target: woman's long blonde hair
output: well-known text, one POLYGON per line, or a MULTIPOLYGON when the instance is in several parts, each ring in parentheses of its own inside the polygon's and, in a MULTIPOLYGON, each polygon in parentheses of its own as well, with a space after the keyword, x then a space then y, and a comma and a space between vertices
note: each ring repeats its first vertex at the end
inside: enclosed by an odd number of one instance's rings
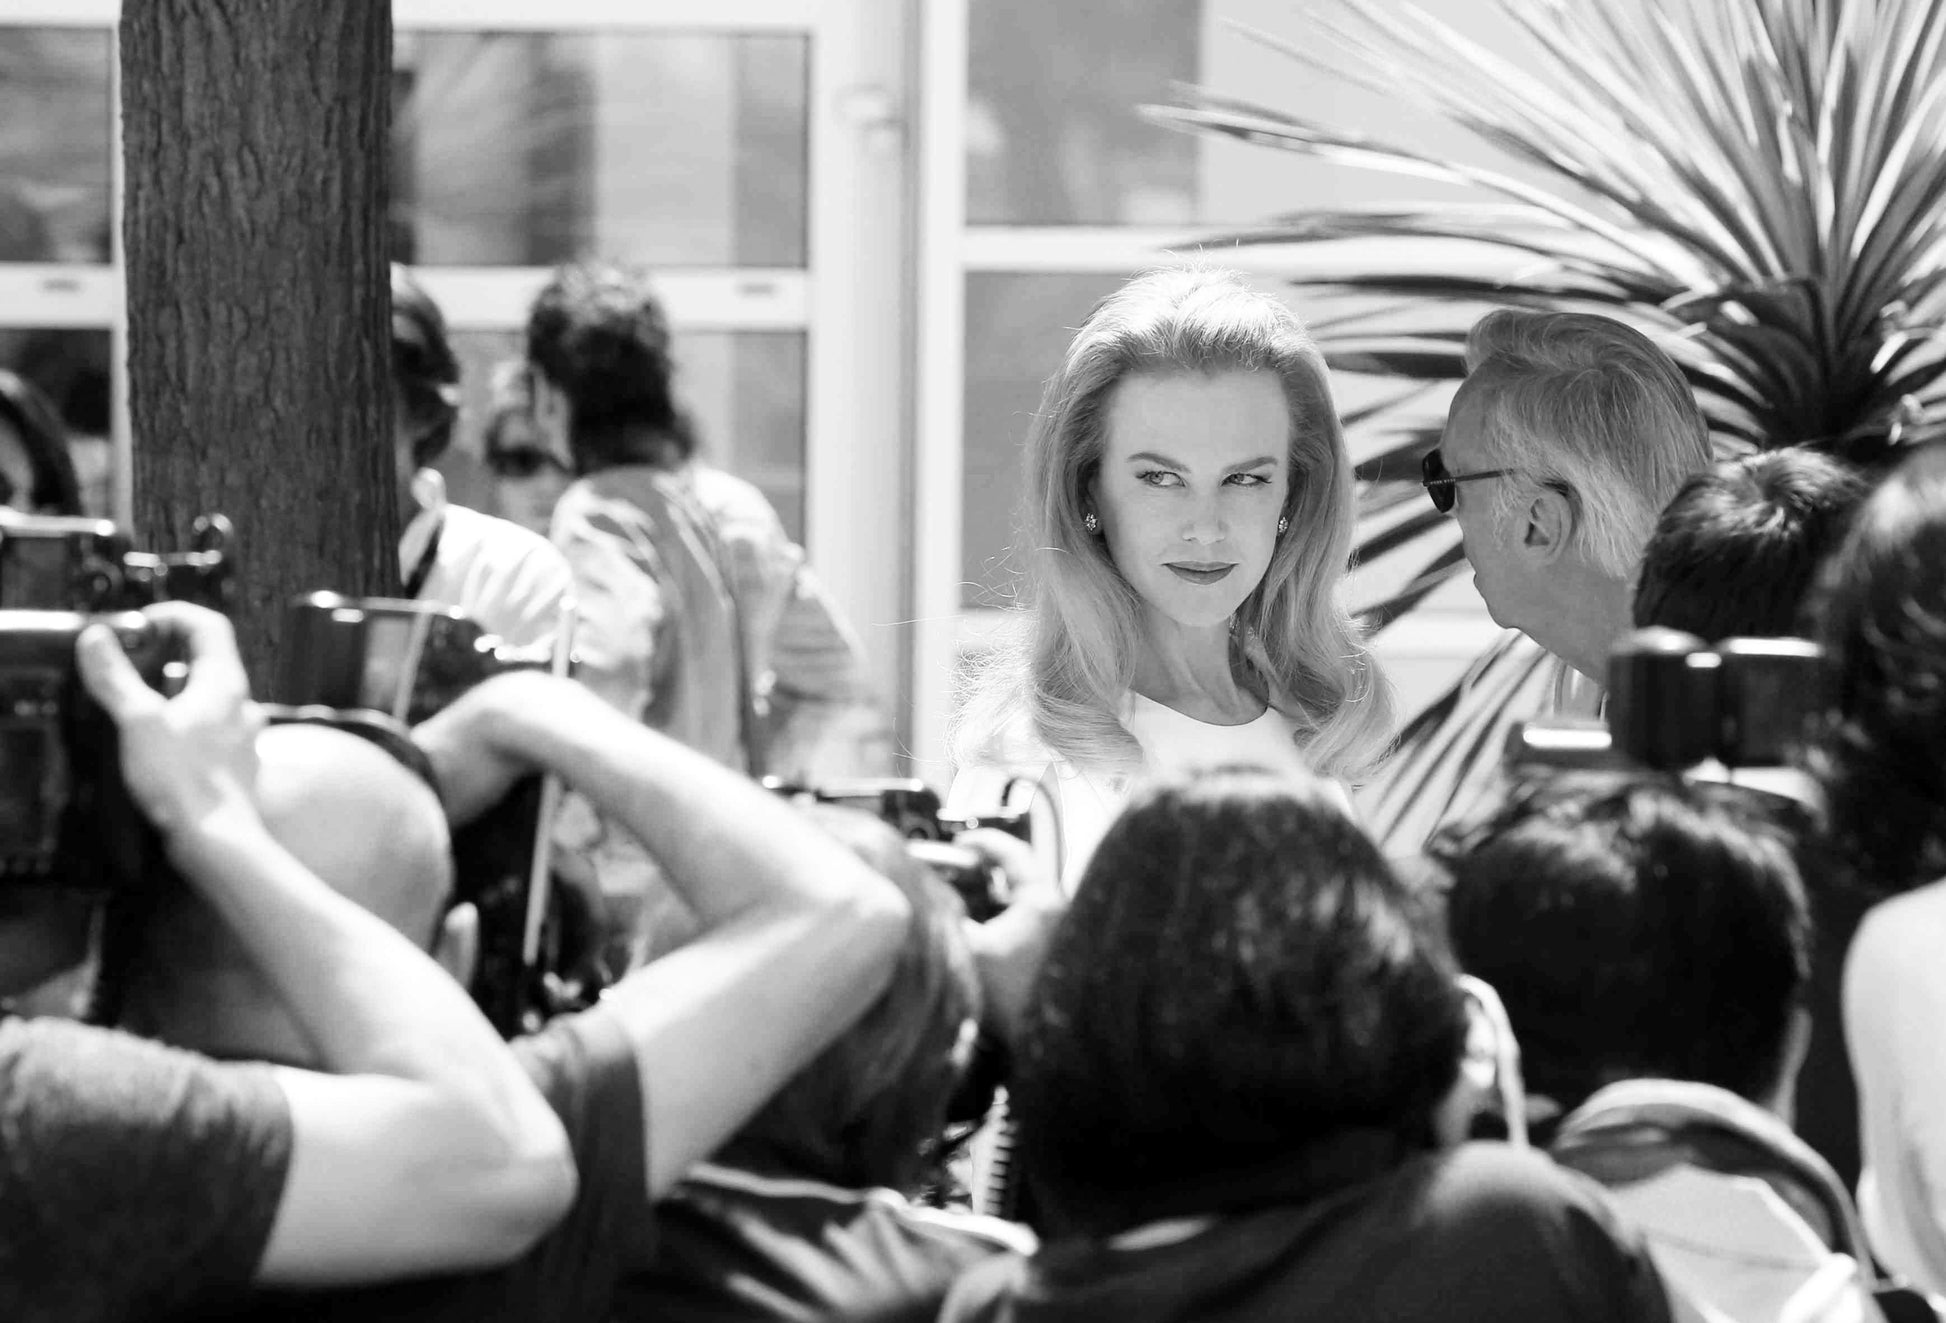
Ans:
POLYGON ((1141 748, 1119 718, 1145 641, 1139 597, 1083 523, 1087 490, 1102 460, 1111 392, 1125 376, 1260 370, 1277 373, 1290 411, 1288 533, 1280 539, 1263 579, 1233 617, 1233 646, 1264 683, 1274 704, 1298 722, 1297 738, 1310 765, 1323 774, 1356 780, 1382 755, 1392 733, 1390 689, 1341 598, 1354 522, 1353 477, 1322 356, 1296 316, 1276 299, 1251 289, 1233 272, 1191 267, 1144 273, 1097 306, 1073 341, 1059 370, 1048 382, 1027 445, 1027 492, 1021 517, 1030 595, 1025 628, 980 666, 954 736, 960 763, 1004 760, 1024 714, 1040 744, 1077 765, 1129 768, 1140 762, 1141 748))

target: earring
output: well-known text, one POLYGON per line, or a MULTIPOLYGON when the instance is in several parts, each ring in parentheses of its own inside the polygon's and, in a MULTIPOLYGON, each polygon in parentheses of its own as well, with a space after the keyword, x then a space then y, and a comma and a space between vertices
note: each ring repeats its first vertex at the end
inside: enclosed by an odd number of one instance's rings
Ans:
POLYGON ((1288 516, 1280 516, 1276 528, 1277 535, 1281 536, 1288 530, 1289 524, 1288 516))
POLYGON ((1092 511, 1085 514, 1083 522, 1084 529, 1091 535, 1098 535, 1100 531, 1100 524, 1096 515, 1092 511))

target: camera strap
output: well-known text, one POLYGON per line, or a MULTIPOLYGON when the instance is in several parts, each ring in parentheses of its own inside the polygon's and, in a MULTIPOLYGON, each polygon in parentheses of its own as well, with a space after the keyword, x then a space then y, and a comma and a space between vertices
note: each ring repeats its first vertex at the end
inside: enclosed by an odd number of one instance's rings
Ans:
POLYGON ((404 580, 404 596, 409 599, 418 599, 436 563, 444 525, 443 512, 434 524, 421 554, 413 568, 404 580))

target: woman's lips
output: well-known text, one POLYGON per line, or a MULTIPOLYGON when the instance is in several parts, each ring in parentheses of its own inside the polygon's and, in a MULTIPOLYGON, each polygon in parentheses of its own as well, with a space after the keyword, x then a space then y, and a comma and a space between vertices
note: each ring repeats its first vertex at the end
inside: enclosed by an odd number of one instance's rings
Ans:
POLYGON ((1191 563, 1166 563, 1166 568, 1179 577, 1189 582, 1201 585, 1213 584, 1227 576, 1234 568, 1234 564, 1229 563, 1221 564, 1199 565, 1191 563))

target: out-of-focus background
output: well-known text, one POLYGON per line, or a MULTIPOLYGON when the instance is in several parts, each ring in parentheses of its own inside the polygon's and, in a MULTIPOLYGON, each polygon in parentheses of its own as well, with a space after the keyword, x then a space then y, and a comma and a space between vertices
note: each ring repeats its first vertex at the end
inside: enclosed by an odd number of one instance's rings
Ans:
MULTIPOLYGON (((991 630, 1010 596, 1019 451, 1043 380, 1091 304, 1127 276, 1206 235, 1309 207, 1467 196, 1457 188, 1327 164, 1155 126, 1136 110, 1189 82, 1462 157, 1481 149, 1396 99, 1300 68, 1232 25, 1303 41, 1305 5, 1263 0, 395 0, 392 256, 414 265, 455 328, 468 373, 461 436, 445 467, 456 500, 493 508, 479 452, 489 364, 515 353, 526 306, 554 263, 585 255, 650 264, 678 329, 679 383, 714 459, 762 487, 865 638, 882 703, 852 734, 857 770, 942 778, 956 667, 991 630)), ((63 410, 95 511, 126 515, 129 436, 118 352, 123 326, 118 236, 115 3, 110 0, 0 0, 0 360, 42 386, 63 410)), ((1446 686, 1496 634, 1464 575, 1382 634, 1380 648, 1409 713, 1446 686)), ((1485 0, 1445 0, 1439 15, 1490 49, 1516 50, 1515 36, 1485 0)), ((1312 249, 1245 248, 1232 256, 1268 284, 1333 257, 1312 249)), ((1381 563, 1360 571, 1355 600, 1380 600, 1407 571, 1381 563)), ((1374 399, 1374 383, 1340 375, 1342 409, 1374 399)), ((1297 304, 1309 319, 1353 312, 1344 297, 1297 304)), ((1429 271, 1470 259, 1426 245, 1429 271)))

